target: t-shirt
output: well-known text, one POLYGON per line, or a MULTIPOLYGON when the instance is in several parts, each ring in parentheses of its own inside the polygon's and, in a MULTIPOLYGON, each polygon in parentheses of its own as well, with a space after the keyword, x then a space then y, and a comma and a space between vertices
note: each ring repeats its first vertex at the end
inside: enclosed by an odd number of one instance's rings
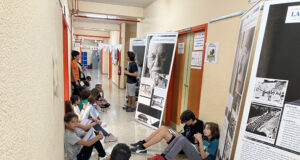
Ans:
POLYGON ((75 132, 69 131, 71 130, 66 129, 65 131, 64 138, 64 143, 65 151, 67 154, 67 159, 70 160, 77 160, 77 156, 82 148, 82 146, 77 144, 76 143, 82 139, 79 137, 82 137, 84 133, 83 131, 79 130, 76 129, 75 132))
MULTIPOLYGON (((138 72, 138 68, 136 63, 134 62, 130 62, 128 66, 128 72, 133 73, 138 72)), ((127 76, 127 83, 128 83, 132 84, 137 82, 137 81, 136 77, 128 75, 127 76)))
POLYGON ((87 119, 91 117, 93 118, 97 118, 99 117, 99 113, 95 107, 96 106, 94 106, 90 104, 88 104, 85 110, 82 110, 83 113, 82 114, 81 118, 82 120, 87 119))
POLYGON ((73 107, 74 112, 79 118, 80 114, 80 110, 78 106, 79 105, 72 105, 73 107))
POLYGON ((204 126, 203 121, 202 121, 198 119, 195 119, 198 121, 193 125, 185 125, 184 128, 184 132, 181 134, 184 136, 192 143, 195 144, 194 134, 199 133, 203 134, 203 130, 204 126))
POLYGON ((205 140, 203 140, 204 151, 209 153, 210 155, 204 160, 215 160, 216 155, 218 147, 219 140, 217 139, 215 139, 211 141, 205 140))
POLYGON ((88 100, 82 100, 79 105, 80 112, 82 109, 84 104, 88 104, 88 100))
POLYGON ((74 79, 72 75, 71 76, 71 82, 75 82, 76 81, 74 80, 78 81, 79 79, 79 68, 76 60, 72 60, 71 65, 71 70, 73 71, 74 68, 75 70, 75 74, 74 72, 75 76, 76 80, 75 78, 75 80, 74 79))

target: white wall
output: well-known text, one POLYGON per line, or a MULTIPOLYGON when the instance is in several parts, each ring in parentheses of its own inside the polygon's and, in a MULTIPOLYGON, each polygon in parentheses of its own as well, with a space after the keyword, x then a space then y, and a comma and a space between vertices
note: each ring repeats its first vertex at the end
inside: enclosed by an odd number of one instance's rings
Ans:
POLYGON ((0 160, 6 160, 28 159, 37 160, 62 160, 64 156, 63 137, 64 131, 63 114, 64 116, 63 75, 63 67, 62 14, 58 0, 25 0, 3 1, 0 2, 0 43, 1 52, 0 57, 0 65, 1 69, 0 74, 0 99, 1 103, 0 122, 1 125, 0 130, 1 135, 0 138, 0 160))

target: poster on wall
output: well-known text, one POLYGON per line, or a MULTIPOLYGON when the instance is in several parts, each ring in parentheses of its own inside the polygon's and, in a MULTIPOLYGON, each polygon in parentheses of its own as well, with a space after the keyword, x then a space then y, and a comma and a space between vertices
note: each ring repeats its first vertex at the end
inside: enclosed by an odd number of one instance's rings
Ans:
POLYGON ((201 51, 199 52, 192 52, 191 64, 191 68, 196 69, 201 69, 202 65, 202 58, 203 52, 201 51))
POLYGON ((197 32, 199 33, 195 33, 194 36, 194 49, 192 50, 203 50, 204 48, 205 34, 205 32, 197 32))
POLYGON ((184 42, 180 43, 178 43, 178 54, 184 54, 184 42))
POLYGON ((177 42, 178 34, 177 32, 168 32, 166 33, 151 33, 147 34, 146 41, 146 46, 145 51, 141 78, 140 85, 140 90, 138 98, 137 110, 136 112, 135 119, 139 122, 153 128, 159 128, 161 124, 163 114, 165 106, 166 100, 169 84, 175 51, 177 42))
POLYGON ((233 68, 231 79, 231 83, 230 85, 229 92, 225 109, 225 114, 221 131, 219 145, 217 155, 217 160, 225 160, 230 159, 232 148, 232 144, 234 140, 237 122, 240 110, 241 101, 243 93, 245 80, 246 78, 249 61, 251 55, 252 45, 257 24, 262 3, 257 3, 246 12, 242 15, 240 26, 238 40, 233 68))
POLYGON ((299 44, 300 38, 300 21, 296 20, 300 18, 300 0, 295 1, 275 0, 273 1, 267 1, 264 6, 261 25, 257 43, 255 53, 244 109, 235 155, 235 160, 261 159, 296 160, 300 159, 300 104, 300 75, 296 68, 300 68, 299 60, 300 56, 299 52, 300 48, 299 44))
POLYGON ((212 63, 217 63, 218 59, 219 51, 219 44, 218 42, 216 43, 207 43, 206 46, 205 61, 205 62, 212 63))
POLYGON ((129 50, 135 53, 135 60, 138 67, 138 78, 142 77, 141 76, 141 72, 142 72, 144 57, 145 49, 145 38, 130 38, 130 48, 129 50))

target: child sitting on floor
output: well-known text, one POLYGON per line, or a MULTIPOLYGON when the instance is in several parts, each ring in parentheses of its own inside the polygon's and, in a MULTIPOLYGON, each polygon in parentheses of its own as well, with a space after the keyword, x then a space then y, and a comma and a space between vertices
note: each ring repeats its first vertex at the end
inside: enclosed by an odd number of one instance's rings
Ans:
POLYGON ((97 101, 99 101, 105 106, 100 106, 103 108, 108 108, 110 105, 105 98, 103 89, 102 88, 102 84, 96 84, 95 87, 96 88, 98 89, 100 93, 99 94, 97 98, 97 101))
POLYGON ((192 143, 190 143, 188 139, 182 135, 178 136, 172 141, 161 155, 157 155, 151 158, 148 158, 148 160, 168 160, 172 159, 182 150, 188 158, 189 159, 196 160, 215 160, 216 155, 218 147, 219 137, 219 129, 218 124, 211 122, 207 122, 205 125, 204 133, 204 137, 201 133, 196 133, 194 136, 197 143, 196 147, 194 147, 192 143))
POLYGON ((87 100, 91 93, 89 90, 83 90, 83 92, 82 90, 80 94, 81 98, 81 101, 79 105, 79 107, 80 111, 81 111, 86 108, 87 104, 88 104, 88 100, 87 100))
POLYGON ((100 141, 103 137, 102 133, 100 132, 93 138, 87 141, 86 141, 80 138, 86 135, 86 132, 81 131, 76 129, 78 122, 78 116, 74 113, 67 113, 64 118, 65 128, 64 140, 65 150, 67 154, 67 159, 70 160, 75 160, 73 159, 82 160, 88 160, 91 156, 92 151, 94 147, 95 147, 98 152, 98 156, 101 157, 105 157, 106 154, 100 141))
MULTIPOLYGON (((96 102, 95 98, 91 96, 88 98, 88 102, 89 102, 86 108, 82 114, 82 119, 88 119, 92 118, 93 119, 98 119, 98 120, 100 119, 99 115, 100 115, 96 108, 91 104, 94 104, 96 102)), ((118 138, 114 136, 114 135, 110 133, 104 132, 104 129, 100 126, 95 126, 96 131, 97 130, 101 130, 103 133, 105 137, 104 143, 105 142, 113 142, 117 141, 118 138), (100 128, 97 128, 98 127, 100 128)))
POLYGON ((71 99, 71 101, 74 113, 79 117, 80 115, 80 110, 78 105, 80 104, 80 97, 77 95, 72 95, 70 99, 71 99))

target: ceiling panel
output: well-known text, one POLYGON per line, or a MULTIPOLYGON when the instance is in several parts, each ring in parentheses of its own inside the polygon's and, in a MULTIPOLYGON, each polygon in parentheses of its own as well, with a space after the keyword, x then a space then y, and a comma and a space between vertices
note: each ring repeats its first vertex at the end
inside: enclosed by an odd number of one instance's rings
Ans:
POLYGON ((140 7, 144 8, 145 7, 154 1, 156 0, 79 0, 82 1, 86 1, 93 2, 104 3, 108 4, 121 5, 129 6, 140 7))

